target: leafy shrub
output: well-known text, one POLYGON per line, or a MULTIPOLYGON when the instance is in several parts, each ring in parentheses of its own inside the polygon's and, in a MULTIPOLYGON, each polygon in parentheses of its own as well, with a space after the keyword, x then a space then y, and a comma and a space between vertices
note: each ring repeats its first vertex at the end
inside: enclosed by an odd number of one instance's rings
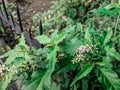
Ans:
MULTIPOLYGON (((1 66, 0 73, 1 77, 0 88, 1 90, 5 90, 5 89, 10 82, 17 80, 22 80, 23 83, 22 88, 24 90, 98 90, 120 90, 120 73, 119 69, 120 61, 120 41, 119 14, 120 10, 119 1, 115 3, 109 2, 103 0, 99 0, 93 1, 89 4, 86 0, 82 2, 78 0, 73 1, 73 0, 68 1, 66 0, 61 0, 54 3, 50 10, 42 15, 38 14, 33 17, 33 22, 34 20, 36 27, 37 25, 36 20, 42 19, 44 28, 44 35, 38 35, 38 32, 36 38, 40 43, 44 44, 44 48, 38 49, 32 47, 28 47, 25 43, 24 37, 22 36, 18 45, 12 50, 4 54, 0 58, 8 57, 5 63, 1 66)), ((37 26, 36 29, 37 31, 37 26)))

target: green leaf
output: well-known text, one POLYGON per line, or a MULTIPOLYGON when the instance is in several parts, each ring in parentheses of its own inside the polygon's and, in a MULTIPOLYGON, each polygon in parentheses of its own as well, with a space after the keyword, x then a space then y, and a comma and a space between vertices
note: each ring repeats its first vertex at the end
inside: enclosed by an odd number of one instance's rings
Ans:
POLYGON ((117 52, 116 51, 114 48, 106 47, 105 48, 106 52, 107 50, 107 55, 108 55, 120 61, 120 54, 117 52))
POLYGON ((104 8, 107 9, 118 8, 120 8, 120 6, 117 4, 113 3, 108 5, 104 8))
POLYGON ((113 90, 120 90, 120 80, 118 76, 112 69, 108 68, 100 68, 100 70, 103 75, 103 77, 99 79, 104 85, 107 89, 108 90, 110 90, 111 87, 115 89, 113 90))
POLYGON ((58 35, 58 30, 56 30, 51 34, 50 38, 51 36, 51 40, 52 38, 54 41, 55 37, 59 36, 58 35))
POLYGON ((51 40, 48 36, 44 35, 40 35, 42 36, 37 36, 36 39, 42 44, 46 44, 50 43, 51 40))
POLYGON ((25 41, 26 43, 24 35, 22 32, 21 37, 19 41, 19 44, 17 45, 25 46, 26 45, 25 41))
POLYGON ((57 61, 57 52, 59 48, 56 46, 52 48, 51 48, 48 54, 47 61, 48 59, 47 69, 48 67, 47 71, 42 78, 38 87, 37 90, 45 90, 43 89, 47 90, 50 90, 51 88, 51 83, 52 85, 51 80, 51 76, 52 74, 55 69, 55 65, 57 61))
POLYGON ((12 63, 11 62, 11 66, 17 65, 16 66, 16 68, 22 66, 24 59, 23 57, 16 57, 12 63))
POLYGON ((9 79, 7 79, 4 81, 0 81, 0 90, 6 90, 10 82, 12 81, 14 73, 10 72, 12 73, 7 74, 8 77, 9 75, 9 79))
POLYGON ((110 40, 113 34, 113 31, 109 28, 106 36, 104 40, 104 44, 103 42, 104 45, 108 43, 110 40))
POLYGON ((53 47, 55 48, 51 48, 50 53, 49 51, 47 59, 48 61, 48 65, 47 66, 49 71, 50 69, 50 72, 53 72, 55 68, 55 65, 57 61, 57 51, 59 50, 58 46, 53 47))
POLYGON ((102 67, 112 68, 112 63, 111 65, 112 59, 109 57, 102 57, 102 62, 96 62, 96 64, 102 67))
POLYGON ((50 73, 47 71, 42 78, 36 90, 50 90, 51 86, 51 73, 50 73))
POLYGON ((58 75, 63 72, 67 72, 70 71, 75 70, 77 65, 69 64, 67 65, 63 66, 65 67, 59 68, 61 69, 57 71, 56 74, 58 74, 58 75))
POLYGON ((72 82, 70 86, 74 85, 76 82, 89 74, 93 68, 93 66, 90 62, 89 64, 87 64, 84 66, 82 68, 78 73, 72 82))
POLYGON ((38 71, 34 71, 31 76, 30 79, 26 80, 23 84, 22 86, 22 90, 36 90, 43 76, 46 72, 46 70, 36 70, 38 71))
POLYGON ((26 87, 22 90, 36 90, 37 87, 40 81, 40 78, 37 79, 32 82, 26 87))
POLYGON ((26 51, 25 47, 26 47, 24 36, 22 33, 20 40, 20 43, 16 45, 14 49, 9 51, 4 54, 0 56, 0 58, 4 58, 7 57, 6 61, 5 62, 6 65, 10 64, 18 57, 24 57, 24 55, 26 51))
POLYGON ((7 57, 13 53, 15 52, 12 50, 9 51, 0 56, 0 58, 2 58, 7 57))
POLYGON ((86 43, 88 43, 92 44, 92 40, 90 32, 90 28, 87 28, 85 34, 84 39, 85 37, 86 43))
POLYGON ((54 43, 55 45, 59 43, 66 37, 67 33, 67 31, 62 31, 62 33, 58 35, 54 38, 54 43))
POLYGON ((0 58, 3 58, 8 57, 6 60, 5 64, 7 65, 12 63, 10 62, 12 62, 16 59, 14 58, 20 57, 24 57, 24 53, 19 51, 21 49, 18 50, 14 49, 10 51, 9 51, 4 54, 0 56, 0 58))
POLYGON ((87 79, 85 78, 83 78, 82 81, 82 90, 88 90, 89 86, 87 85, 89 84, 87 79))
POLYGON ((51 90, 61 90, 60 87, 60 85, 56 84, 58 83, 53 82, 51 88, 51 90))
POLYGON ((77 48, 81 45, 82 45, 83 42, 78 38, 74 37, 76 38, 73 38, 69 41, 68 41, 63 44, 62 45, 61 49, 63 49, 65 53, 72 55, 74 55, 76 51, 77 48), (72 47, 72 48, 71 49, 71 47, 72 47))

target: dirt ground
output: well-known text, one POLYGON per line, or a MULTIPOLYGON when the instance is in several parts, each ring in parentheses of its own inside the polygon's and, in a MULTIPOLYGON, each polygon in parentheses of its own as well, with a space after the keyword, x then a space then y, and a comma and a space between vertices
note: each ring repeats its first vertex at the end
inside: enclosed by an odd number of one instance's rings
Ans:
POLYGON ((14 2, 18 4, 20 9, 21 18, 22 20, 23 26, 25 30, 30 28, 32 25, 32 19, 31 21, 32 16, 36 14, 37 13, 41 13, 45 12, 50 8, 52 0, 25 0, 28 2, 24 3, 23 0, 15 0, 17 1, 13 0, 10 0, 8 1, 13 3, 14 2))
POLYGON ((30 25, 31 23, 31 19, 33 15, 37 13, 41 13, 46 12, 49 8, 51 4, 51 1, 53 0, 31 0, 29 3, 24 6, 21 7, 22 11, 21 9, 22 12, 21 13, 22 18, 27 20, 24 20, 27 22, 24 24, 30 25))

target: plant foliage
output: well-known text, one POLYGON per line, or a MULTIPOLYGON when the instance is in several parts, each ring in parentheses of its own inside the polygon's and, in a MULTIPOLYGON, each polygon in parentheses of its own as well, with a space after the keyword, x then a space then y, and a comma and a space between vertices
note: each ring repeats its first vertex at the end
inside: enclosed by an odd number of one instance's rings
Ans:
POLYGON ((1 78, 0 86, 0 90, 5 90, 10 83, 16 80, 22 80, 22 90, 120 90, 120 24, 119 20, 120 10, 120 0, 112 2, 113 0, 106 1, 106 0, 61 0, 57 1, 54 1, 52 6, 50 10, 43 14, 37 14, 32 18, 37 30, 36 37, 37 40, 44 45, 44 48, 38 49, 33 47, 29 47, 26 43, 22 34, 19 44, 12 50, 0 56, 0 58, 7 57, 7 59, 4 64, 1 65, 0 71, 0 80, 1 78), (43 22, 44 34, 40 36, 38 28, 36 21, 42 19, 43 22))

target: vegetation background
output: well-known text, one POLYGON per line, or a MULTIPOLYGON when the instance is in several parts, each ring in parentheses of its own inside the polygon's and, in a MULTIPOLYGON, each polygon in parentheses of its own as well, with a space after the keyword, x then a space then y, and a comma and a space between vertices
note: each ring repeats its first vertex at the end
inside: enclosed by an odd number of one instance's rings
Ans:
POLYGON ((25 90, 120 90, 120 0, 60 0, 58 1, 53 1, 50 9, 46 12, 33 15, 32 20, 35 32, 34 31, 34 36, 42 45, 43 43, 43 48, 37 48, 27 45, 25 39, 23 34, 22 34, 18 44, 14 46, 11 50, 0 56, 1 59, 7 57, 4 63, 1 60, 0 71, 0 90, 6 90, 12 82, 20 81, 21 83, 20 89, 25 90), (44 34, 40 35, 39 27, 38 23, 41 19, 43 26, 44 34))

